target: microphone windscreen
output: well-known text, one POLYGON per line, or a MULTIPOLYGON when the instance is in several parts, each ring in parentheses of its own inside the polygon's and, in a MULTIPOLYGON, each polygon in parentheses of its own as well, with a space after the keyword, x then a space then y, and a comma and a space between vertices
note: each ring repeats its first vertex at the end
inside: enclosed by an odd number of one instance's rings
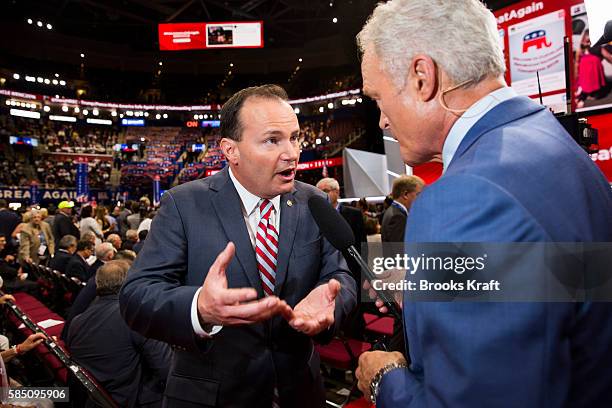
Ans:
POLYGON ((355 243, 354 235, 351 228, 345 219, 331 205, 325 198, 317 195, 312 195, 308 201, 308 206, 313 217, 324 237, 337 249, 341 251, 345 250, 355 243))

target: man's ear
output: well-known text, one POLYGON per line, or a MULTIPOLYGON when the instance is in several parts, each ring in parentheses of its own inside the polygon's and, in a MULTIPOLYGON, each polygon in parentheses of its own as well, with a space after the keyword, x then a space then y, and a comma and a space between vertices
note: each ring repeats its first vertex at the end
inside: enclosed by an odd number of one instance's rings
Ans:
POLYGON ((237 164, 239 159, 240 155, 239 149, 236 141, 232 139, 226 138, 222 138, 220 142, 220 147, 228 162, 229 162, 235 165, 237 164))
POLYGON ((435 98, 439 87, 438 81, 437 68, 435 63, 431 57, 423 54, 417 54, 412 60, 409 67, 408 86, 411 86, 413 90, 419 99, 424 102, 427 102, 435 98))

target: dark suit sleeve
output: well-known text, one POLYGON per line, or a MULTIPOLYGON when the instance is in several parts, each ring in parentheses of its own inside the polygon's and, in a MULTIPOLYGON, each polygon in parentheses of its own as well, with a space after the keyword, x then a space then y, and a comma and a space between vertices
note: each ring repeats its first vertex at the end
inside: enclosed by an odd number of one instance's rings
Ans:
POLYGON ((333 278, 339 281, 341 285, 341 290, 336 299, 336 305, 334 317, 334 325, 327 330, 319 334, 316 338, 317 341, 323 343, 329 342, 333 336, 339 332, 342 323, 357 305, 357 294, 356 283, 349 270, 345 260, 341 253, 337 250, 324 238, 322 238, 322 262, 318 285, 326 283, 333 278))
POLYGON ((131 328, 145 336, 197 351, 202 344, 193 329, 191 321, 191 305, 198 287, 183 285, 187 271, 187 243, 182 219, 171 192, 163 195, 160 209, 152 223, 151 228, 141 252, 132 266, 120 293, 120 307, 122 315, 131 328))
POLYGON ((171 361, 172 351, 168 344, 152 339, 148 339, 140 337, 140 350, 143 360, 145 369, 149 375, 153 375, 163 381, 168 377, 171 361))
MULTIPOLYGON (((377 407, 428 407, 431 401, 437 401, 436 405, 458 406, 529 406, 540 400, 542 406, 549 406, 542 398, 549 386, 546 382, 555 377, 564 364, 570 364, 567 358, 551 341, 554 334, 551 328, 560 325, 561 313, 543 303, 495 303, 411 302, 405 293, 404 302, 404 320, 411 350, 418 350, 419 356, 409 369, 396 369, 385 375, 380 384, 377 407), (508 385, 516 386, 520 392, 508 394, 508 385)), ((406 242, 488 242, 543 241, 547 238, 542 230, 515 200, 496 186, 480 178, 468 176, 449 176, 440 180, 422 194, 413 206, 408 222, 406 242)))

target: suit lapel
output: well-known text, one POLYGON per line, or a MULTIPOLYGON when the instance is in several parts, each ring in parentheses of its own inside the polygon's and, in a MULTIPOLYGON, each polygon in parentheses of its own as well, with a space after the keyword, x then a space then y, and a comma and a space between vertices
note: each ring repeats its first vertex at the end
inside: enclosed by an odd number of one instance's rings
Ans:
POLYGON ((257 290, 259 297, 264 297, 256 261, 255 255, 244 220, 242 211, 240 198, 233 184, 230 180, 227 168, 214 176, 216 180, 211 180, 211 189, 217 193, 212 196, 213 207, 220 221, 222 227, 228 239, 234 243, 236 248, 236 256, 251 286, 257 290))
POLYGON ((302 210, 305 203, 300 203, 295 196, 295 187, 292 192, 282 195, 280 202, 281 212, 279 242, 279 249, 277 257, 277 262, 276 281, 274 293, 277 295, 281 294, 282 286, 286 280, 289 260, 299 222, 299 215, 302 210))
POLYGON ((546 108, 535 103, 526 97, 515 97, 499 104, 489 111, 479 120, 472 127, 461 142, 453 158, 449 164, 448 168, 462 156, 482 135, 491 130, 511 122, 540 111, 546 108))

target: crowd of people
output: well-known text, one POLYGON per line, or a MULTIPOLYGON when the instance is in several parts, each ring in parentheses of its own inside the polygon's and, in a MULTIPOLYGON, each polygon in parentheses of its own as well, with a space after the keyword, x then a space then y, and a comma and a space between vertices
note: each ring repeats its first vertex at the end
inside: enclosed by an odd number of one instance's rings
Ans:
POLYGON ((111 128, 106 128, 90 126, 75 126, 63 124, 55 124, 50 121, 43 124, 40 129, 40 133, 36 134, 40 139, 41 146, 46 146, 49 152, 62 153, 97 154, 112 154, 112 149, 119 139, 119 132, 111 128))

